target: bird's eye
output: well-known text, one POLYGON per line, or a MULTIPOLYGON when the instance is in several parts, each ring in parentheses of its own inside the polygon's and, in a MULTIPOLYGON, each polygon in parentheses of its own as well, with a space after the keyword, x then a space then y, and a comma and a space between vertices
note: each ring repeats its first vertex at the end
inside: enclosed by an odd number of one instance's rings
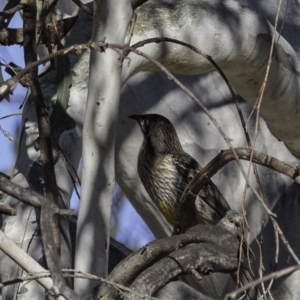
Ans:
POLYGON ((149 121, 146 119, 142 120, 141 121, 141 128, 145 136, 148 136, 149 134, 149 121))

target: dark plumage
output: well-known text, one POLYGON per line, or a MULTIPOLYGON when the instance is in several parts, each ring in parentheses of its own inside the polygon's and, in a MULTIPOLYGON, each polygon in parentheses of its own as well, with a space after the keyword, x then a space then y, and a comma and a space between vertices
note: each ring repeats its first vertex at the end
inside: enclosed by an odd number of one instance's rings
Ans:
MULTIPOLYGON (((174 127, 168 119, 158 114, 147 114, 145 115, 133 115, 129 117, 138 122, 144 135, 144 139, 138 157, 138 172, 144 186, 153 201, 167 220, 172 226, 176 225, 180 206, 180 199, 187 185, 201 169, 201 167, 198 162, 183 150, 174 127)), ((198 194, 195 201, 195 207, 199 224, 215 224, 222 219, 230 208, 227 202, 218 189, 210 180, 198 194)), ((251 277, 248 271, 242 266, 239 273, 241 284, 243 285, 250 281, 251 277)), ((247 294, 247 299, 256 299, 259 294, 255 288, 251 288, 247 294)), ((243 245, 245 250, 248 246, 244 240, 243 245)), ((236 279, 234 273, 233 278, 236 279)))
MULTIPOLYGON (((149 114, 147 115, 134 115, 129 117, 138 121, 144 135, 144 140, 139 153, 138 162, 138 173, 146 190, 154 202, 170 224, 174 226, 177 221, 178 210, 180 209, 180 199, 187 185, 201 169, 201 167, 198 162, 183 150, 174 127, 168 119, 158 114, 149 114)), ((198 222, 203 224, 207 223, 216 224, 219 220, 225 216, 226 211, 230 209, 228 204, 215 185, 210 180, 203 188, 199 194, 196 201, 195 206, 197 213, 198 222)))

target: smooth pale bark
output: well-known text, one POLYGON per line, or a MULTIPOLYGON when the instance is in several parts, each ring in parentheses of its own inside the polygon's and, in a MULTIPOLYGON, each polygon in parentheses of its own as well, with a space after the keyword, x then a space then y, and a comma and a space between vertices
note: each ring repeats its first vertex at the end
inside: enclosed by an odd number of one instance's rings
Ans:
MULTIPOLYGON (((237 92, 250 104, 255 105, 265 76, 274 28, 266 20, 238 2, 234 1, 205 0, 200 2, 196 0, 178 1, 170 3, 158 1, 149 1, 139 8, 137 24, 132 44, 143 39, 154 37, 167 37, 177 39, 199 48, 204 54, 209 54, 222 69, 237 92)), ((294 129, 300 127, 300 105, 298 100, 300 85, 300 64, 296 53, 283 37, 275 34, 275 54, 273 58, 266 88, 261 106, 260 113, 273 135, 284 142, 286 146, 293 155, 300 158, 300 132, 294 129)), ((170 43, 164 43, 159 45, 153 44, 140 48, 145 52, 162 63, 173 72, 184 74, 198 74, 210 72, 215 69, 208 60, 185 47, 170 43)), ((123 69, 123 81, 140 71, 153 71, 158 69, 145 59, 132 54, 129 59, 131 63, 123 69)))
MULTIPOLYGON (((136 160, 142 139, 139 128, 126 117, 131 114, 155 112, 167 116, 175 125, 185 150, 204 164, 226 146, 219 134, 208 119, 189 98, 161 73, 135 75, 123 86, 116 139, 116 179, 139 213, 146 221, 157 237, 164 237, 169 228, 149 198, 141 184, 136 171, 136 160)), ((258 39, 259 52, 255 50, 255 38, 247 33, 259 32, 270 35, 270 27, 263 18, 258 16, 253 10, 243 9, 241 14, 241 6, 234 1, 198 1, 191 11, 195 17, 172 18, 183 25, 175 31, 171 18, 176 12, 170 4, 170 18, 166 16, 167 9, 159 8, 160 13, 165 12, 160 21, 148 26, 146 21, 156 16, 154 9, 144 19, 145 23, 144 31, 139 30, 137 36, 170 36, 171 32, 179 40, 185 39, 197 46, 198 35, 202 42, 198 47, 218 61, 237 90, 252 101, 260 85, 258 84, 248 92, 244 77, 249 76, 249 81, 263 78, 265 71, 265 66, 269 51, 268 38, 265 45, 258 39), (247 49, 247 42, 253 51, 253 66, 248 70, 249 64, 243 54, 247 49), (261 70, 255 69, 255 59, 263 62, 261 70), (231 9, 222 11, 225 3, 232 4, 231 9), (189 27, 184 30, 184 22, 190 22, 189 27), (159 30, 154 30, 154 25, 158 26, 159 30), (236 74, 243 75, 238 79, 236 74), (204 28, 199 27, 200 21, 204 28), (174 29, 168 31, 169 26, 174 29)), ((227 87, 216 72, 207 75, 199 76, 179 77, 207 105, 236 146, 245 146, 245 140, 236 111, 227 87)), ((269 205, 278 216, 279 221, 293 248, 299 255, 300 243, 299 235, 295 230, 299 223, 299 189, 287 179, 272 172, 261 169, 263 188, 269 205)), ((73 81, 68 112, 77 124, 76 128, 64 131, 60 137, 60 141, 70 156, 75 168, 81 155, 81 131, 87 93, 88 63, 89 57, 86 53, 73 70, 73 81)), ((34 179, 38 178, 35 162, 37 158, 34 142, 36 134, 34 118, 28 118, 28 105, 24 115, 23 135, 23 142, 16 167, 20 174, 13 179, 27 187, 27 178, 34 179)), ((213 179, 234 209, 240 209, 244 180, 233 163, 221 171, 213 179)), ((290 78, 291 85, 286 93, 297 94, 297 81, 287 70, 285 66, 288 60, 284 59, 280 68, 280 63, 276 62, 270 75, 272 78, 266 91, 267 99, 271 99, 272 91, 276 101, 282 101, 281 108, 284 117, 286 101, 290 110, 294 98, 277 97, 276 91, 290 78)), ((259 134, 256 149, 291 163, 296 162, 285 146, 271 135, 264 122, 260 119, 259 134)), ((187 51, 176 45, 155 44, 140 49, 149 51, 158 58, 171 47, 173 60, 168 59, 168 67, 186 73, 195 73, 189 60, 176 60, 183 57, 180 52, 174 57, 174 50, 187 51), (182 64, 187 64, 187 69, 182 68, 182 64)), ((298 52, 300 48, 298 33, 297 2, 290 1, 290 10, 283 34, 298 52)), ((258 234, 261 230, 262 209, 251 192, 246 201, 247 215, 254 233, 258 234)), ((272 271, 274 260, 274 233, 271 225, 267 224, 264 230, 264 260, 266 271, 272 271)), ((286 299, 292 294, 298 300, 296 284, 299 280, 299 272, 286 278, 278 287, 278 299, 286 299)), ((216 282, 211 278, 205 278, 202 283, 203 290, 214 298, 220 298, 226 289, 226 281, 223 276, 216 282)), ((18 208, 18 217, 10 217, 7 229, 21 241, 28 215, 18 208), (10 227, 17 223, 20 227, 10 227)), ((86 41, 90 38, 91 19, 83 13, 83 23, 75 25, 71 43, 86 41)), ((72 191, 72 185, 60 157, 58 161, 61 167, 57 168, 61 175, 57 174, 58 182, 67 202, 72 191)), ((139 59, 131 53, 131 61, 125 59, 126 71, 122 77, 128 79, 130 74, 151 66, 143 59, 139 59)), ((271 15, 273 21, 276 11, 277 1, 265 2, 265 6, 259 1, 249 1, 248 5, 271 15)), ((50 74, 45 78, 43 87, 48 100, 55 99, 56 82, 50 74)), ((194 53, 187 57, 198 67, 197 72, 204 72, 212 70, 211 65, 194 53), (200 68, 196 60, 201 62, 200 68)), ((36 218, 29 219, 26 237, 29 241, 36 228, 36 218)), ((278 268, 286 267, 288 254, 282 246, 280 253, 278 268)), ((41 246, 39 242, 30 244, 37 254, 37 259, 41 258, 41 246)), ((247 118, 252 108, 244 103, 242 107, 247 118)), ((10 270, 11 265, 3 264, 1 259, 1 274, 5 270, 10 270)), ((253 120, 249 120, 248 127, 252 134, 253 120)), ((280 39, 282 48, 286 51, 289 47, 280 39)), ((38 184, 33 180, 29 185, 38 189, 38 184)), ((91 231, 101 234, 101 229, 96 227, 91 231)), ((278 106, 269 108, 276 113, 278 106)), ((295 57, 291 50, 289 60, 295 57)), ((15 278, 13 272, 9 278, 15 278)), ((295 119, 292 113, 291 122, 295 119)), ((279 115, 278 122, 283 119, 279 115)))
MULTIPOLYGON (((110 233, 110 218, 113 192, 115 180, 114 164, 115 150, 115 126, 118 116, 119 103, 121 84, 121 76, 122 66, 119 60, 120 53, 109 49, 102 53, 98 52, 91 52, 87 103, 84 117, 83 134, 83 162, 81 198, 78 218, 75 268, 82 271, 90 272, 103 277, 107 276, 108 252, 110 233)), ((127 29, 132 16, 131 4, 129 0, 99 1, 94 1, 94 17, 92 41, 99 41, 105 38, 108 43, 124 43, 127 29)), ((75 290, 82 296, 87 294, 95 283, 85 280, 75 279, 75 290)))
MULTIPOLYGON (((38 136, 38 131, 34 106, 29 96, 24 104, 18 153, 11 180, 24 188, 28 188, 43 194, 43 180, 38 160, 40 154, 37 140, 38 136)), ((38 224, 39 214, 39 210, 23 203, 18 200, 6 195, 5 201, 13 206, 17 211, 17 216, 0 216, 1 225, 5 235, 42 266, 46 268, 45 260, 40 232, 38 224)), ((64 208, 70 208, 70 199, 73 191, 74 185, 70 177, 64 160, 57 151, 54 151, 54 156, 56 160, 55 168, 57 183, 59 189, 60 197, 59 205, 64 208)), ((43 299, 45 296, 45 290, 40 284, 35 281, 31 281, 30 284, 26 282, 5 287, 1 291, 3 299, 14 299, 18 293, 25 299, 43 299)), ((74 138, 74 133, 69 134, 70 130, 54 136, 55 140, 60 142, 61 149, 68 158, 70 162, 76 169, 79 163, 81 156, 81 151, 73 151, 73 149, 81 148, 81 138, 74 138)), ((61 240, 61 264, 62 268, 68 268, 72 267, 72 250, 69 229, 69 221, 67 217, 60 218, 61 240)), ((0 266, 1 282, 13 279, 20 275, 24 275, 24 271, 13 261, 3 253, 0 253, 0 266)), ((41 84, 44 95, 44 100, 52 107, 57 88, 57 80, 55 72, 47 74, 41 81, 41 84)), ((74 8, 72 1, 64 0, 64 4, 68 11, 72 7, 74 8)), ((76 106, 72 106, 69 110, 77 116, 76 106)), ((60 3, 60 8, 63 8, 63 3, 60 3)), ((79 122, 79 120, 74 117, 72 118, 79 122)))
MULTIPOLYGON (((154 112, 163 114, 170 118, 176 127, 186 151, 193 155, 203 164, 226 145, 216 130, 210 125, 210 121, 203 115, 187 96, 172 83, 167 80, 164 74, 140 74, 130 80, 123 88, 119 119, 116 149, 116 174, 118 182, 137 210, 157 236, 163 236, 167 230, 167 226, 157 210, 149 199, 136 173, 136 160, 142 137, 137 127, 128 120, 127 116, 133 113, 141 113, 154 112)), ((181 78, 213 111, 221 125, 233 140, 235 146, 245 146, 245 139, 234 107, 231 103, 228 89, 217 73, 200 77, 181 78)), ((289 220, 297 220, 297 202, 283 208, 280 195, 285 194, 287 201, 295 194, 285 187, 290 186, 290 181, 267 171, 263 170, 263 186, 267 192, 269 205, 280 215, 280 219, 285 223, 289 220), (274 179, 277 183, 274 187, 274 179)), ((230 166, 222 170, 215 180, 233 208, 239 209, 244 182, 235 167, 230 166)), ((292 163, 293 159, 284 146, 270 135, 264 123, 260 120, 260 126, 257 149, 292 163)), ((89 55, 85 55, 76 66, 74 70, 74 83, 71 91, 72 95, 71 99, 78 108, 86 94, 86 81, 88 74, 86 66, 89 55)), ((247 203, 249 220, 255 233, 259 233, 261 229, 262 210, 251 193, 247 203)), ((222 277, 214 281, 217 276, 205 279, 202 284, 205 292, 217 298, 226 291, 226 280, 222 277)), ((124 60, 129 71, 137 67, 151 66, 142 59, 135 61, 137 59, 132 53, 130 61, 124 60)), ((274 247, 273 243, 264 244, 266 266, 271 268, 274 257, 270 253, 274 247)), ((230 26, 224 33, 223 26, 220 31, 230 39, 230 30, 235 32, 240 28, 240 36, 247 29, 236 26, 230 26)), ((162 51, 166 49, 166 45, 154 45, 147 47, 160 57, 162 51)), ((263 31, 270 27, 264 20, 249 9, 249 16, 264 23, 263 31)), ((274 233, 271 227, 265 235, 269 238, 274 240, 274 233)), ((200 57, 205 68, 200 72, 209 71, 210 66, 200 57)), ((180 40, 187 36, 176 30, 176 38, 180 40)), ((195 31, 191 25, 192 43, 196 42, 195 31)), ((221 43, 211 55, 223 51, 221 43)), ((211 18, 218 18, 214 15, 214 5, 209 10, 211 18)), ((264 57, 268 57, 269 47, 260 53, 264 57)), ((201 48, 210 42, 210 35, 208 34, 201 48)), ((248 107, 243 105, 247 117, 252 110, 248 107)), ((244 70, 243 66, 232 61, 229 63, 244 70)), ((161 34, 167 32, 168 26, 160 26, 165 29, 161 34)), ((292 245, 298 245, 298 240, 294 239, 292 245)), ((280 266, 285 267, 284 258, 280 266)), ((147 16, 151 18, 155 14, 151 13, 147 16)), ((253 120, 249 124, 250 133, 253 120)), ((239 44, 234 52, 239 51, 239 44)), ((200 8, 198 12, 203 18, 200 8)), ((260 72, 264 75, 264 67, 260 72)), ((124 78, 128 77, 128 73, 124 74, 124 78)), ((297 275, 291 277, 294 281, 297 275)), ((254 24, 247 24, 252 28, 254 24)), ((169 19, 164 17, 161 21, 169 19)), ((235 47, 233 41, 231 47, 235 47)), ((207 11, 203 10, 204 16, 207 11)), ((179 49, 176 45, 172 47, 179 49)), ((286 280, 288 287, 290 283, 286 280)))
MULTIPOLYGON (((251 104, 255 103, 264 78, 273 30, 269 23, 257 14, 233 1, 193 1, 195 5, 191 8, 186 4, 192 1, 175 1, 180 9, 166 4, 150 8, 152 3, 148 3, 139 10, 147 12, 147 8, 152 12, 137 20, 137 25, 142 20, 144 26, 138 27, 132 42, 152 37, 170 37, 190 43, 213 57, 223 70, 236 90, 251 104), (190 24, 190 13, 194 16, 190 24), (171 16, 168 9, 173 9, 171 16), (149 19, 153 20, 151 28, 149 19), (168 24, 163 23, 167 19, 168 24)), ((133 157, 138 154, 139 142, 132 143, 138 139, 142 140, 137 128, 126 119, 126 115, 137 113, 161 113, 169 117, 178 129, 186 151, 195 156, 202 164, 215 153, 226 146, 219 134, 202 113, 192 113, 196 108, 184 93, 176 89, 174 84, 166 82, 164 75, 140 76, 133 78, 124 89, 126 104, 121 107, 119 130, 124 134, 132 130, 132 137, 122 142, 119 155, 120 183, 123 189, 132 196, 132 201, 136 207, 145 205, 142 190, 137 188, 137 184, 134 180, 136 162, 133 157), (132 157, 130 162, 127 157, 132 157)), ((299 127, 298 103, 299 91, 299 77, 297 71, 299 64, 296 53, 286 41, 281 37, 276 47, 276 54, 273 60, 267 85, 261 108, 261 114, 274 136, 282 140, 293 154, 299 156, 299 133, 294 129, 299 127)), ((299 257, 299 237, 292 233, 297 223, 299 208, 298 188, 285 178, 278 180, 280 176, 265 170, 261 170, 264 192, 268 205, 279 215, 279 222, 299 257)), ((181 79, 210 107, 219 122, 233 140, 234 145, 245 145, 243 133, 237 129, 240 125, 233 107, 227 104, 223 107, 225 99, 230 97, 227 88, 217 74, 203 76, 200 85, 196 79, 181 79)), ((178 45, 164 43, 145 46, 140 49, 157 59, 173 71, 186 74, 204 73, 212 71, 212 67, 205 59, 178 45)), ((230 166, 222 170, 215 181, 222 190, 232 207, 239 209, 244 181, 230 166)), ((283 145, 268 134, 264 122, 260 121, 260 133, 256 147, 287 161, 295 161, 283 145)), ((274 235, 272 227, 269 223, 264 233, 264 265, 270 272, 274 263, 274 235)), ((261 219, 264 213, 251 193, 246 204, 251 227, 258 234, 261 230, 261 219)), ((293 294, 294 299, 300 296, 294 287, 299 281, 300 272, 296 272, 284 280, 274 293, 281 300, 293 294)), ((138 58, 132 53, 130 63, 123 70, 124 80, 140 70, 156 70, 157 68, 143 58, 138 58)), ((225 291, 224 279, 213 283, 214 288, 205 291, 217 298, 225 291)), ((286 267, 286 249, 281 246, 280 268, 286 267)), ((248 127, 251 136, 253 132, 249 122, 248 127)), ((247 109, 246 117, 251 111, 247 109)))
MULTIPOLYGON (((11 179, 15 183, 25 188, 30 188, 41 193, 43 192, 43 180, 41 174, 41 170, 37 161, 39 157, 39 150, 36 143, 38 132, 34 107, 30 97, 26 102, 23 112, 23 120, 22 133, 20 138, 19 151, 15 167, 11 179)), ((40 210, 25 204, 7 195, 4 200, 17 210, 17 216, 2 216, 2 229, 9 238, 37 261, 46 268, 40 232, 38 225, 39 211, 40 210)), ((39 299, 44 296, 44 288, 34 281, 29 285, 25 282, 20 284, 6 287, 2 289, 2 295, 4 299, 11 299, 20 291, 30 299, 39 299), (21 288, 26 285, 26 289, 21 288)), ((57 176, 61 199, 60 206, 65 208, 69 208, 69 200, 71 196, 73 184, 61 159, 56 166, 57 176)), ((69 231, 68 218, 62 217, 60 221, 62 236, 62 250, 61 257, 62 267, 67 268, 71 267, 71 244, 69 231)), ((1 281, 11 280, 22 274, 21 268, 5 255, 1 254, 0 258, 1 274, 1 281)), ((66 148, 66 154, 70 153, 66 148)), ((49 82, 47 86, 52 86, 49 82)), ((77 162, 73 161, 74 165, 77 162)))
MULTIPOLYGON (((45 269, 38 264, 35 260, 9 239, 7 237, 0 229, 0 249, 21 267, 28 273, 32 274, 36 273, 40 273, 47 272, 47 269, 45 269)), ((48 290, 52 288, 53 284, 52 278, 46 277, 45 278, 41 278, 37 279, 38 283, 44 288, 48 290)), ((58 297, 59 300, 63 300, 65 298, 61 296, 58 297)))

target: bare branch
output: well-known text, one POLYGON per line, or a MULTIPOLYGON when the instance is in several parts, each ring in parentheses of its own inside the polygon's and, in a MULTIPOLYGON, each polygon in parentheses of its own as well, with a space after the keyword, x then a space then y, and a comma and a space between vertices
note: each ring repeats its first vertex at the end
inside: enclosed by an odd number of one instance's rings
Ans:
POLYGON ((89 15, 93 16, 93 13, 88 6, 84 4, 79 0, 72 0, 80 9, 89 15))
MULTIPOLYGON (((42 12, 40 19, 44 20, 49 13, 54 9, 57 4, 59 0, 53 0, 48 7, 45 8, 42 12)), ((46 2, 47 4, 50 2, 46 2)))
MULTIPOLYGON (((217 247, 223 247, 227 249, 233 249, 232 245, 236 245, 233 256, 237 264, 237 257, 238 241, 236 238, 237 227, 228 225, 229 222, 226 216, 216 225, 205 224, 193 227, 184 234, 173 236, 163 239, 153 241, 127 257, 109 274, 108 279, 111 282, 119 284, 129 285, 141 274, 156 262, 171 254, 178 249, 182 248, 189 244, 200 243, 211 244, 217 247)), ((94 289, 93 295, 96 297, 104 296, 114 300, 117 292, 112 285, 102 284, 94 289)))
MULTIPOLYGON (((153 294, 169 282, 181 276, 195 272, 196 269, 201 279, 204 276, 209 275, 214 272, 230 273, 236 271, 238 262, 236 253, 224 250, 224 247, 211 244, 193 244, 179 249, 164 258, 142 273, 132 284, 132 289, 144 295, 149 296, 153 294)), ((141 299, 130 295, 129 299, 141 299)), ((237 242, 231 250, 235 249, 237 251, 237 242)))
POLYGON ((9 16, 17 12, 22 10, 25 6, 25 5, 26 4, 22 3, 26 1, 21 1, 21 3, 20 3, 14 7, 10 9, 5 11, 1 11, 0 14, 0 16, 9 16))
MULTIPOLYGON (((39 134, 40 155, 39 162, 42 167, 45 185, 45 192, 47 200, 41 203, 41 214, 40 223, 42 234, 43 245, 47 263, 50 272, 53 279, 54 285, 49 292, 52 296, 63 295, 68 299, 81 299, 76 293, 67 286, 60 267, 60 233, 58 223, 58 219, 55 214, 55 210, 52 204, 58 205, 58 191, 54 169, 54 162, 52 148, 50 122, 47 108, 44 101, 37 75, 37 66, 29 71, 29 79, 31 92, 31 96, 35 105, 39 134)), ((24 54, 26 66, 31 65, 37 60, 36 45, 36 4, 35 0, 27 0, 23 13, 24 54)))
POLYGON ((240 170, 241 170, 243 176, 246 182, 249 187, 253 192, 261 203, 262 203, 264 207, 266 206, 262 198, 258 193, 252 186, 249 181, 248 177, 232 145, 229 138, 221 127, 216 120, 209 111, 194 93, 193 93, 187 88, 165 67, 159 62, 148 55, 136 49, 134 50, 133 48, 132 52, 136 53, 136 54, 144 57, 153 63, 163 71, 167 75, 169 79, 171 79, 185 92, 190 96, 192 100, 196 102, 203 110, 208 116, 216 127, 232 152, 240 170))
MULTIPOLYGON (((57 41, 65 37, 76 21, 78 16, 73 16, 73 17, 60 20, 45 25, 44 30, 41 30, 38 43, 43 44, 47 43, 57 44, 57 41)), ((23 45, 24 40, 23 39, 23 29, 17 28, 19 29, 9 28, 2 28, 0 31, 0 44, 6 46, 15 45, 13 44, 23 45)), ((39 26, 37 30, 39 31, 39 26)))
POLYGON ((286 275, 294 272, 300 269, 300 266, 298 265, 294 266, 292 266, 282 270, 275 272, 269 274, 250 283, 245 285, 244 287, 236 290, 226 295, 225 300, 230 299, 236 299, 237 296, 245 290, 243 289, 247 289, 253 286, 255 286, 262 282, 267 281, 271 279, 276 279, 286 275))
MULTIPOLYGON (((186 229, 197 224, 196 220, 192 219, 190 213, 188 218, 186 214, 189 208, 194 206, 194 197, 216 172, 229 162, 235 159, 231 150, 224 150, 219 154, 204 167, 203 170, 196 175, 186 188, 186 190, 182 197, 181 208, 179 211, 181 212, 179 219, 180 226, 186 229), (188 222, 190 224, 185 224, 188 222)), ((294 167, 273 157, 267 155, 256 151, 253 151, 252 161, 257 164, 267 167, 276 171, 289 177, 298 183, 300 183, 300 176, 294 167)), ((251 150, 246 148, 235 148, 234 150, 240 159, 249 161, 251 157, 251 150)), ((276 217, 276 215, 264 204, 265 209, 270 216, 276 217)))
MULTIPOLYGON (((42 203, 47 202, 46 198, 36 192, 25 189, 12 182, 0 173, 0 190, 1 190, 5 193, 27 204, 31 205, 35 207, 41 207, 42 203)), ((54 213, 57 214, 64 216, 69 216, 73 214, 73 211, 68 209, 62 209, 58 207, 53 203, 53 204, 50 203, 49 205, 53 206, 54 213)))
MULTIPOLYGON (((32 273, 45 272, 46 270, 39 265, 31 256, 26 253, 18 246, 14 243, 0 230, 0 249, 7 255, 23 269, 28 273, 32 273)), ((53 282, 51 278, 40 278, 36 280, 46 289, 49 290, 53 286, 53 282)), ((60 297, 61 300, 64 298, 60 297)))
POLYGON ((0 28, 0 44, 6 46, 17 44, 18 45, 23 45, 23 29, 6 28, 2 28, 1 30, 0 28))
MULTIPOLYGON (((103 51, 104 48, 108 47, 107 43, 101 41, 96 43, 92 42, 84 44, 74 45, 58 51, 49 55, 42 57, 39 61, 35 61, 28 65, 21 71, 13 77, 1 83, 0 88, 0 101, 2 100, 13 90, 20 80, 26 73, 40 65, 45 63, 50 60, 59 56, 63 56, 71 53, 75 53, 79 55, 84 51, 89 50, 103 51)), ((114 45, 112 46, 117 47, 118 45, 114 45)), ((120 48, 123 46, 119 45, 120 48)))
POLYGON ((0 212, 1 214, 10 215, 16 215, 17 213, 17 211, 13 208, 1 200, 0 201, 0 212))

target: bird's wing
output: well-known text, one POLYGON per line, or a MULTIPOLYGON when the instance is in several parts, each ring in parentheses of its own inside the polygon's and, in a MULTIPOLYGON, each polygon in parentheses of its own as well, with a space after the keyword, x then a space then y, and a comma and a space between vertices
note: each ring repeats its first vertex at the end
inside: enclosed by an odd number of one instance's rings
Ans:
POLYGON ((178 153, 172 154, 172 159, 173 163, 176 167, 178 173, 183 179, 186 183, 187 184, 191 181, 198 172, 202 169, 198 162, 192 157, 188 154, 184 152, 182 152, 178 153))
MULTIPOLYGON (((204 223, 216 224, 220 219, 224 217, 226 212, 231 208, 221 193, 213 182, 209 180, 197 194, 195 202, 198 218, 199 223, 204 223)), ((202 168, 197 161, 188 154, 184 152, 173 154, 173 162, 186 185, 191 181, 198 172, 202 170, 202 168)))
POLYGON ((221 193, 213 182, 209 180, 198 193, 196 197, 195 204, 198 218, 198 222, 204 224, 206 223, 215 224, 224 217, 227 211, 231 209, 229 205, 221 193))

